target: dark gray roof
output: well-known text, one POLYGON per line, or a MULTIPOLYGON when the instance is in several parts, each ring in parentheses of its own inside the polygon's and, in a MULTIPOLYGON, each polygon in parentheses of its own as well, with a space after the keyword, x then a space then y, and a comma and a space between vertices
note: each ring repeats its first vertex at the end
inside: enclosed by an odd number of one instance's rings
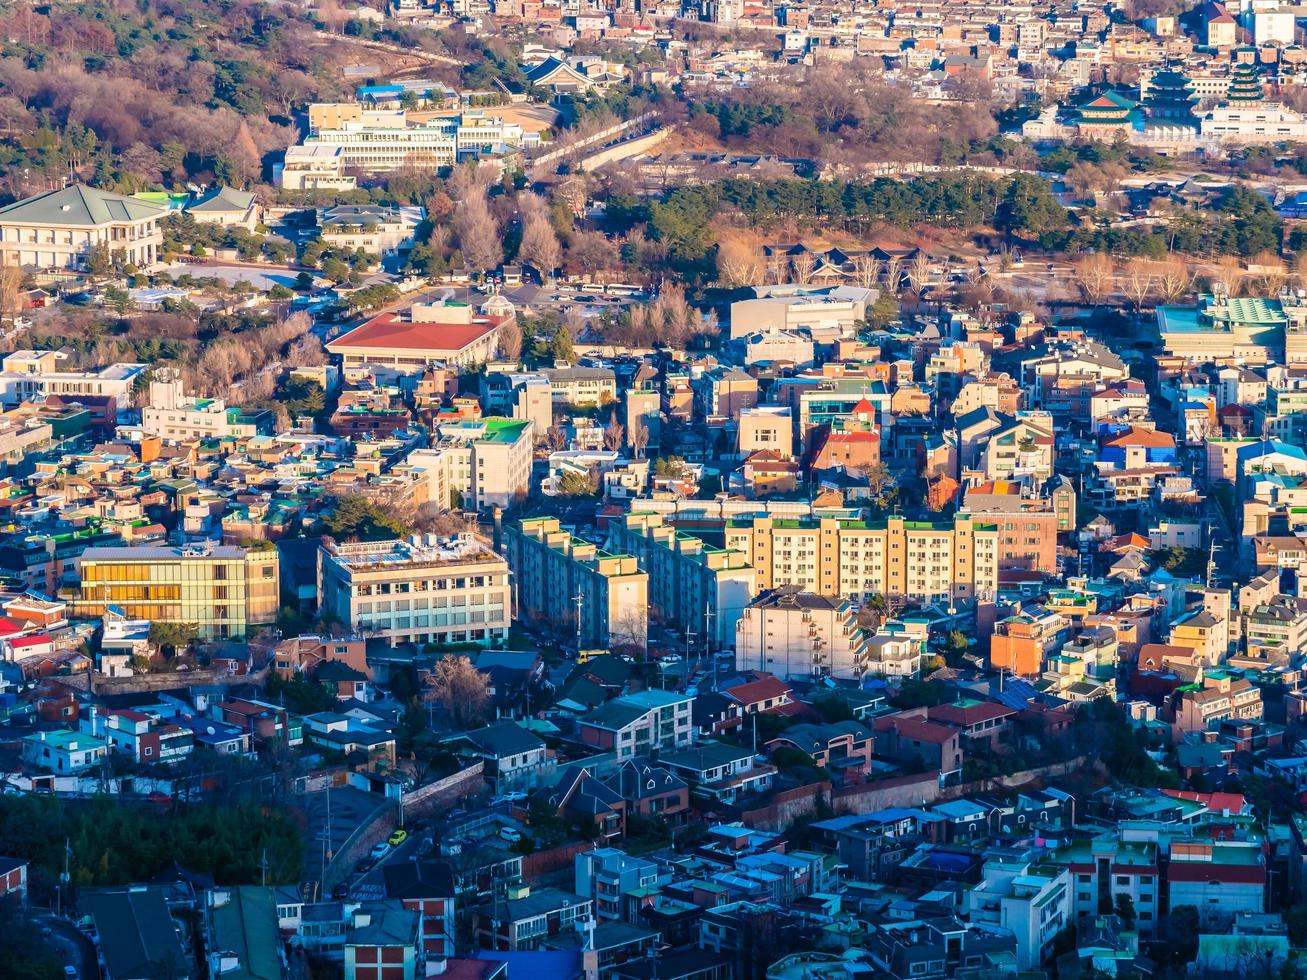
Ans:
POLYGON ((173 965, 179 971, 172 975, 180 978, 189 976, 186 957, 178 940, 175 926, 169 913, 162 888, 135 888, 128 890, 83 892, 78 901, 80 910, 94 919, 100 939, 101 948, 109 975, 116 977, 152 977, 161 966, 173 965))
POLYGON ((486 754, 498 757, 523 753, 541 748, 545 744, 538 736, 514 722, 506 722, 464 733, 460 736, 486 754))

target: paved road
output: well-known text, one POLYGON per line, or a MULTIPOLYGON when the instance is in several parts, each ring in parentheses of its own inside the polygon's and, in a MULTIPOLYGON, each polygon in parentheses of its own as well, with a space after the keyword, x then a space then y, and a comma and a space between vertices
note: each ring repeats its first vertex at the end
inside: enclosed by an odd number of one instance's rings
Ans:
POLYGON ((188 274, 196 278, 214 277, 228 284, 243 280, 249 282, 258 289, 265 290, 279 284, 292 289, 300 271, 289 267, 232 263, 174 263, 159 270, 174 276, 188 274))
POLYGON ((398 847, 392 848, 390 852, 368 871, 360 877, 350 880, 349 895, 353 900, 372 900, 385 898, 383 868, 391 864, 417 859, 421 839, 428 834, 422 829, 415 825, 407 828, 410 836, 398 847))
POLYGON ((70 921, 56 917, 52 912, 36 912, 33 916, 40 926, 52 930, 47 942, 57 953, 62 963, 76 968, 79 980, 99 980, 100 975, 94 946, 70 921))
POLYGON ((306 816, 304 881, 320 880, 324 865, 324 854, 336 854, 356 828, 384 802, 380 796, 349 787, 305 793, 303 807, 306 816), (330 796, 328 815, 328 792, 330 796))

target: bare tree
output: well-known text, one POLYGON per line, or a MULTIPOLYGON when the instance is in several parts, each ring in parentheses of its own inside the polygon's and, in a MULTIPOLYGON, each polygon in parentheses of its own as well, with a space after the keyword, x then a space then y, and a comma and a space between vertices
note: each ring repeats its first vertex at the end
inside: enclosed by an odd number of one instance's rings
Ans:
POLYGON ((723 285, 732 288, 739 288, 758 284, 762 281, 763 267, 761 251, 753 240, 745 234, 733 230, 723 234, 718 244, 716 255, 716 264, 719 279, 723 285))
POLYGON ((792 256, 790 262, 795 282, 801 285, 808 285, 811 281, 816 262, 811 253, 806 250, 792 256))
POLYGON ((1275 296, 1284 288, 1288 278, 1288 271, 1285 261, 1272 251, 1262 251, 1252 257, 1249 265, 1256 270, 1256 275, 1260 282, 1263 294, 1275 296))
POLYGON ((893 256, 886 262, 885 277, 885 282, 886 286, 892 293, 896 294, 900 291, 902 276, 902 259, 898 256, 893 256))
POLYGON ((856 256, 852 259, 854 278, 858 285, 864 288, 874 287, 879 282, 883 269, 883 263, 872 255, 868 253, 856 256))
POLYGON ((561 261, 561 247, 555 230, 547 215, 541 211, 529 214, 524 218, 522 239, 519 251, 520 257, 544 278, 553 275, 561 261))
POLYGON ((644 450, 649 440, 649 429, 642 419, 638 417, 632 419, 628 438, 635 457, 642 458, 644 450))
POLYGON ((931 264, 928 256, 923 251, 918 251, 908 266, 907 275, 912 290, 917 293, 921 293, 929 281, 931 264))
POLYGON ((1242 295, 1248 273, 1243 261, 1235 255, 1224 255, 1217 258, 1214 262, 1216 279, 1224 283, 1230 297, 1237 297, 1242 295))
POLYGON ((605 448, 611 451, 618 451, 625 442, 625 428, 619 420, 615 409, 611 414, 603 435, 603 441, 605 448))
POLYGON ((554 194, 555 199, 562 202, 576 218, 584 217, 589 197, 588 187, 584 178, 578 175, 565 180, 555 189, 554 194))
POLYGON ((508 361, 516 361, 520 358, 522 345, 522 331, 514 318, 505 323, 499 328, 496 340, 498 349, 498 356, 502 359, 508 361))
POLYGON ((436 663, 426 684, 425 699, 441 704, 457 730, 467 729, 482 719, 489 700, 489 677, 477 670, 468 657, 447 655, 436 663))
POLYGON ((548 448, 554 451, 559 451, 565 448, 567 444, 567 438, 565 430, 560 425, 551 425, 546 432, 545 437, 545 441, 548 448))
POLYGON ((1125 294, 1130 300, 1137 312, 1142 309, 1154 285, 1154 275, 1146 264, 1138 262, 1132 262, 1121 285, 1125 294))
POLYGON ((1159 291, 1166 302, 1175 303, 1190 291, 1194 283, 1194 273, 1186 262, 1178 256, 1174 256, 1158 265, 1157 282, 1159 291))
POLYGON ((459 245, 466 266, 470 271, 483 273, 497 267, 503 255, 498 226, 489 210, 484 191, 469 189, 455 217, 455 222, 459 245))
POLYGON ((20 296, 23 279, 23 274, 20 266, 3 260, 0 264, 0 318, 15 318, 21 310, 20 296))
POLYGON ((1087 302, 1097 306, 1112 291, 1116 274, 1115 264, 1109 256, 1103 253, 1095 253, 1079 259, 1074 266, 1074 274, 1077 286, 1087 302))

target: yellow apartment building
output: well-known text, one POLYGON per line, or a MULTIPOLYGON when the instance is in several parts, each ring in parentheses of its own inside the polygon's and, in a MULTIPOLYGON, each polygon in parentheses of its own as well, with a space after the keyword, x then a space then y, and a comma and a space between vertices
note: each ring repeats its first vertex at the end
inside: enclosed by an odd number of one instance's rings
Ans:
POLYGON ((766 517, 729 521, 724 531, 724 548, 741 553, 756 572, 759 591, 790 585, 826 596, 837 595, 864 601, 876 594, 950 603, 992 599, 998 587, 999 532, 997 526, 960 516, 951 522, 917 522, 894 517, 882 524, 832 518, 788 520, 766 517))

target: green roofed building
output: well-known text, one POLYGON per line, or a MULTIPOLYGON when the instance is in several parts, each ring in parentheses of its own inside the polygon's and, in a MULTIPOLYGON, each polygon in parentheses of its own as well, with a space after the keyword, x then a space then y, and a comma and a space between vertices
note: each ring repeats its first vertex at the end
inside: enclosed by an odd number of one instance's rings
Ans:
POLYGON ((1147 93, 1141 102, 1146 121, 1145 128, 1173 127, 1198 128, 1199 121, 1193 108, 1198 99, 1194 92, 1191 80, 1181 72, 1171 69, 1166 69, 1157 73, 1149 80, 1147 93))
POLYGON ((1136 115, 1137 103, 1118 93, 1110 90, 1077 106, 1074 112, 1074 120, 1078 131, 1086 136, 1099 135, 1108 135, 1119 130, 1124 130, 1132 125, 1136 115))
POLYGON ((75 183, 59 190, 46 192, 0 208, 0 261, 25 268, 85 271, 94 249, 123 265, 148 268, 157 264, 162 244, 161 221, 168 212, 166 205, 101 190, 75 183))
POLYGON ((1160 306, 1157 310, 1158 328, 1165 351, 1196 364, 1231 358, 1244 363, 1256 364, 1279 358, 1285 350, 1286 334, 1300 335, 1307 324, 1307 300, 1287 291, 1276 298, 1249 297, 1231 298, 1224 289, 1218 287, 1212 294, 1201 294, 1195 306, 1160 306))
POLYGON ((1226 102, 1233 105, 1257 103, 1263 100, 1265 95, 1260 73, 1256 65, 1245 63, 1235 65, 1232 73, 1226 102))

